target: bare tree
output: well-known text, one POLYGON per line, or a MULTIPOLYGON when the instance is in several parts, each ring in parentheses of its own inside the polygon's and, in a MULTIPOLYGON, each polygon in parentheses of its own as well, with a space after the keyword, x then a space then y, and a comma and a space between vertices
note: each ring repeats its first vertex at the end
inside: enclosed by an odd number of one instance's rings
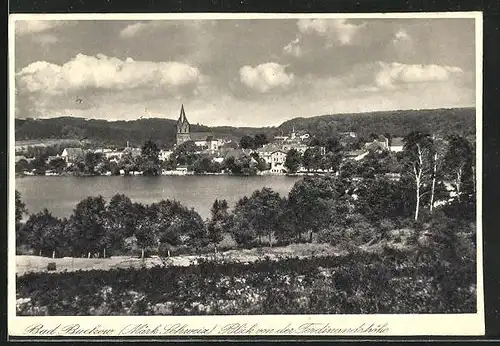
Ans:
POLYGON ((438 140, 433 134, 432 139, 432 147, 433 155, 432 162, 432 176, 431 193, 429 209, 432 214, 435 202, 435 196, 436 182, 443 160, 445 153, 445 146, 443 141, 438 140))
POLYGON ((432 140, 429 135, 418 132, 411 132, 405 139, 405 162, 408 172, 415 184, 415 203, 416 201, 414 217, 415 221, 418 220, 422 198, 431 191, 423 191, 430 177, 432 170, 432 140))
MULTIPOLYGON (((456 135, 452 135, 450 138, 449 147, 445 157, 445 163, 446 161, 445 169, 447 177, 451 180, 454 187, 458 202, 461 202, 461 197, 464 191, 463 184, 472 183, 471 180, 475 183, 474 179, 473 162, 473 150, 470 143, 463 137, 456 135)), ((470 191, 470 184, 466 190, 470 191)))

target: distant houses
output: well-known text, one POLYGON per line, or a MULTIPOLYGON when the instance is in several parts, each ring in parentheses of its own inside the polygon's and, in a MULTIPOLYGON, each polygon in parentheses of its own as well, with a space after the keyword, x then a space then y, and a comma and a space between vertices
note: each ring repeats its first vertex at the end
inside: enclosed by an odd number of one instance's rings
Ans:
POLYGON ((83 157, 84 156, 84 152, 82 148, 65 148, 62 153, 61 156, 65 161, 67 164, 72 163, 73 163, 78 159, 83 157))
POLYGON ((382 135, 378 135, 377 138, 370 142, 365 143, 364 145, 364 149, 367 150, 371 151, 384 150, 388 150, 389 148, 389 139, 382 135))
POLYGON ((193 141, 196 147, 198 147, 200 151, 207 151, 212 154, 219 150, 223 144, 227 143, 229 140, 222 138, 218 138, 217 134, 210 132, 192 132, 190 123, 187 119, 183 105, 182 105, 179 117, 177 122, 176 129, 176 147, 184 143, 189 141, 193 141))
POLYGON ((270 159, 271 157, 271 170, 270 168, 271 173, 286 173, 287 169, 284 165, 284 164, 286 160, 287 153, 283 150, 277 150, 272 153, 270 159))
MULTIPOLYGON (((289 172, 285 164, 287 156, 290 150, 295 150, 302 155, 311 147, 319 148, 314 155, 326 155, 326 143, 319 147, 320 139, 315 139, 311 142, 311 135, 304 130, 295 131, 295 126, 288 135, 282 132, 280 136, 268 137, 251 145, 242 144, 248 149, 240 148, 238 139, 233 137, 225 137, 211 131, 193 132, 182 104, 176 126, 176 133, 175 144, 170 148, 163 148, 159 150, 158 159, 162 162, 168 161, 179 146, 187 142, 194 143, 194 151, 197 155, 195 160, 204 160, 203 165, 190 161, 189 174, 196 170, 201 171, 205 170, 213 174, 216 173, 227 172, 229 165, 223 165, 230 157, 235 157, 237 164, 250 165, 252 169, 258 168, 259 174, 285 174, 289 172), (217 164, 211 166, 207 165, 207 160, 217 164), (261 145, 269 140, 268 144, 261 145)), ((403 151, 403 138, 399 137, 389 138, 383 135, 372 136, 372 140, 364 143, 353 130, 334 134, 341 144, 343 160, 361 161, 371 152, 391 151, 397 153, 403 151)), ((117 174, 117 163, 121 170, 121 174, 125 174, 124 165, 135 165, 142 160, 133 160, 134 162, 123 161, 124 157, 136 158, 141 156, 142 148, 130 147, 128 140, 125 149, 108 148, 84 149, 77 147, 68 147, 63 150, 61 155, 50 157, 47 163, 56 158, 62 158, 68 167, 73 165, 76 161, 84 157, 86 153, 90 151, 97 154, 101 154, 108 162, 101 162, 100 169, 104 168, 117 174)), ((188 166, 175 166, 170 162, 161 164, 161 168, 168 168, 170 171, 162 170, 163 174, 187 174, 188 166)), ((33 159, 27 158, 20 151, 16 157, 16 163, 24 160, 28 162, 33 159)), ((298 173, 306 171, 304 167, 298 167, 298 173)), ((187 150, 193 150, 192 144, 187 150)), ((129 172, 133 174, 140 174, 140 172, 129 172)), ((54 162, 55 167, 59 163, 54 162)), ((317 172, 323 171, 318 168, 317 172)))
POLYGON ((404 146, 404 142, 402 137, 393 137, 391 143, 389 147, 390 151, 395 152, 399 152, 403 151, 404 146))
POLYGON ((171 150, 165 150, 161 149, 159 153, 159 159, 160 161, 164 161, 168 160, 173 153, 173 151, 171 150))

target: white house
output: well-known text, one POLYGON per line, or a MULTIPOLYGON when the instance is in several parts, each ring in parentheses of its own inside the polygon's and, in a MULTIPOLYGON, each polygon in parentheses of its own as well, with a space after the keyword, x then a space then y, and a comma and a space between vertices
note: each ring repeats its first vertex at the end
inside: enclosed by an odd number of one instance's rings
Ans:
POLYGON ((123 152, 114 150, 107 152, 104 153, 104 155, 107 159, 111 161, 115 161, 118 162, 121 158, 123 154, 123 152))
POLYGON ((172 150, 160 150, 159 155, 159 160, 161 161, 165 161, 169 159, 173 152, 172 150))
POLYGON ((277 151, 282 150, 281 146, 280 145, 272 144, 267 144, 262 147, 257 149, 256 151, 259 155, 267 164, 271 164, 272 162, 272 154, 277 151))
POLYGON ((403 140, 404 139, 400 137, 396 137, 392 139, 389 149, 394 152, 399 152, 403 151, 404 144, 403 140))
POLYGON ((308 148, 309 147, 303 144, 295 143, 284 143, 281 148, 283 151, 287 152, 292 149, 294 149, 301 153, 302 155, 308 148))
POLYGON ((82 148, 65 148, 62 153, 61 156, 66 162, 66 163, 70 163, 74 162, 77 159, 84 156, 84 152, 82 148))
POLYGON ((277 150, 277 151, 272 152, 270 157, 271 161, 271 172, 274 173, 282 173, 286 172, 286 168, 284 164, 286 160, 287 153, 285 151, 281 150, 277 150))
POLYGON ((356 138, 356 133, 354 132, 341 132, 340 135, 344 137, 347 137, 356 138))
POLYGON ((209 132, 193 132, 189 134, 191 139, 195 144, 196 146, 201 148, 201 150, 208 150, 212 152, 217 151, 222 144, 222 142, 211 133, 209 132))
POLYGON ((224 157, 214 157, 212 160, 212 161, 220 164, 224 161, 224 157))

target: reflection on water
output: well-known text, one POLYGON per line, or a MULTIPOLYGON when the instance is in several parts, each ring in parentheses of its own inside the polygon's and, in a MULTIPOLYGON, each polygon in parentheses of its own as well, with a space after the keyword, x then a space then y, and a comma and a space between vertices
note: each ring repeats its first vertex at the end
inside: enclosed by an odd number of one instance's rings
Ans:
POLYGON ((283 196, 287 195, 295 182, 301 178, 281 176, 261 176, 245 177, 223 176, 171 176, 151 177, 137 176, 123 177, 119 176, 109 177, 77 177, 29 176, 16 179, 15 183, 30 213, 37 212, 45 208, 51 211, 54 216, 62 217, 69 216, 77 203, 85 197, 101 195, 108 201, 116 193, 124 194, 134 201, 148 204, 165 199, 174 199, 179 201, 183 204, 198 211, 203 218, 209 217, 211 205, 215 199, 226 199, 232 208, 237 200, 245 195, 249 196, 254 190, 269 187, 283 196))

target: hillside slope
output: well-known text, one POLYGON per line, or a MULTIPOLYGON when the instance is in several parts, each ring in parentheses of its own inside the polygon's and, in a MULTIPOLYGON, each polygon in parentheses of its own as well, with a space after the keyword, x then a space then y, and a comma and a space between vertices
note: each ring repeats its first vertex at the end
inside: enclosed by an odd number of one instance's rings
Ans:
POLYGON ((475 108, 454 108, 450 109, 420 110, 407 110, 385 111, 365 113, 326 115, 307 118, 296 118, 285 122, 277 128, 284 133, 288 133, 294 126, 296 130, 305 130, 317 136, 328 136, 333 133, 353 131, 362 137, 369 137, 370 134, 381 134, 388 133, 395 137, 402 137, 414 130, 444 135, 455 132, 468 136, 475 135, 475 108))
MULTIPOLYGON (((191 131, 210 131, 224 137, 229 137, 237 140, 246 134, 253 135, 257 133, 265 133, 268 137, 281 133, 289 133, 294 126, 296 131, 304 130, 315 136, 326 137, 339 132, 353 131, 362 137, 367 137, 371 134, 390 133, 393 137, 406 135, 410 131, 417 130, 439 134, 444 134, 454 132, 470 136, 475 134, 475 108, 456 108, 454 109, 420 110, 387 111, 353 114, 322 115, 308 118, 295 118, 285 122, 278 127, 265 127, 259 128, 243 127, 239 128, 229 126, 211 127, 195 124, 191 126, 191 131)), ((46 119, 15 119, 15 135, 16 141, 57 139, 86 139, 98 145, 125 146, 128 140, 131 145, 140 146, 147 138, 155 141, 162 147, 171 147, 175 141, 176 120, 152 118, 127 121, 87 120, 82 118, 66 117, 59 117, 46 119)))

